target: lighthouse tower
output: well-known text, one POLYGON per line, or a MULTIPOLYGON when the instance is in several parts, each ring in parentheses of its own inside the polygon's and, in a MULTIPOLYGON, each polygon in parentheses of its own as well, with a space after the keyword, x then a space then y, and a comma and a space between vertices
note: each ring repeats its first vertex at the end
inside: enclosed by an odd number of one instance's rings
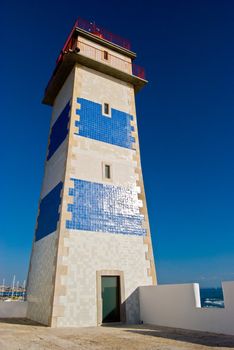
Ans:
POLYGON ((44 176, 29 270, 27 288, 28 306, 27 317, 40 323, 54 327, 83 326, 93 326, 109 322, 120 322, 135 323, 139 322, 138 286, 156 284, 156 278, 140 158, 135 103, 135 94, 147 83, 143 70, 132 63, 136 55, 131 51, 129 42, 93 24, 78 18, 57 60, 55 69, 45 91, 43 103, 52 106, 52 114, 44 176))

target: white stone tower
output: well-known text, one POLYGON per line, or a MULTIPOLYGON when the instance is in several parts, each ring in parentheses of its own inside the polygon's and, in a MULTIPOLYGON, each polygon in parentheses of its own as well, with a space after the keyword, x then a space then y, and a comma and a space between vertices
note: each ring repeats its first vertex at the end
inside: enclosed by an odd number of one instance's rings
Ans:
POLYGON ((129 42, 98 27, 92 23, 78 19, 61 52, 55 69, 45 91, 43 102, 53 108, 43 184, 40 197, 38 215, 27 283, 28 307, 28 318, 53 327, 80 326, 94 326, 106 322, 117 322, 138 323, 139 317, 138 286, 156 284, 156 277, 141 167, 135 105, 135 93, 146 84, 143 70, 131 63, 136 56, 130 49, 129 42))

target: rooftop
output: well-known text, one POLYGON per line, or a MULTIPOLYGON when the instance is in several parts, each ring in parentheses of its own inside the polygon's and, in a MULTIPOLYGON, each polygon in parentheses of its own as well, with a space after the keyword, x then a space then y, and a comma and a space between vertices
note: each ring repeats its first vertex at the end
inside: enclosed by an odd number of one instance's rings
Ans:
POLYGON ((129 41, 100 27, 94 22, 90 22, 80 18, 78 18, 75 23, 64 44, 56 61, 56 66, 48 83, 44 93, 43 103, 50 105, 53 105, 54 100, 59 90, 70 72, 76 63, 80 63, 81 64, 110 75, 133 85, 137 91, 144 86, 147 81, 145 79, 145 69, 131 62, 136 56, 135 52, 130 51, 131 46, 129 41), (80 50, 80 43, 78 39, 79 37, 83 37, 110 49, 113 52, 119 53, 127 57, 129 61, 125 61, 112 54, 109 55, 112 63, 104 62, 98 58, 100 55, 97 48, 90 46, 91 50, 80 50), (95 55, 87 55, 88 52, 95 51, 95 55), (122 69, 124 65, 126 69, 122 69))
POLYGON ((69 36, 68 37, 63 47, 62 51, 64 51, 70 38, 73 34, 75 32, 76 28, 79 28, 102 39, 103 39, 127 50, 130 51, 131 47, 130 41, 110 32, 96 24, 94 21, 88 21, 78 17, 69 36))

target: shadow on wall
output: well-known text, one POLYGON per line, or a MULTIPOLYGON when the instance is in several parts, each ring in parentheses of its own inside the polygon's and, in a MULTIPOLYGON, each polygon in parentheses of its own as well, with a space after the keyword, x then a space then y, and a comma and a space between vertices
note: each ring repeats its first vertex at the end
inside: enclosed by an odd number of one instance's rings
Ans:
POLYGON ((139 324, 140 322, 140 309, 139 292, 139 288, 136 288, 132 294, 126 299, 124 303, 121 304, 121 308, 123 317, 121 317, 122 319, 121 321, 125 322, 128 324, 139 324))

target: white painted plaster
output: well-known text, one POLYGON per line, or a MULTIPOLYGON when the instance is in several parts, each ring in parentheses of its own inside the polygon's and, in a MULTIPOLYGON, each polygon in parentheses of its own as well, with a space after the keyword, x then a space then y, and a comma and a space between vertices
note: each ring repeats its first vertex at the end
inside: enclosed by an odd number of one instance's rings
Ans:
POLYGON ((26 318, 27 306, 27 302, 15 301, 6 302, 0 301, 0 318, 26 318))
POLYGON ((140 311, 141 319, 144 323, 164 326, 194 330, 209 332, 228 334, 234 335, 234 282, 223 282, 223 288, 225 308, 200 308, 199 284, 158 285, 156 286, 144 286, 139 288, 140 292, 140 311))

